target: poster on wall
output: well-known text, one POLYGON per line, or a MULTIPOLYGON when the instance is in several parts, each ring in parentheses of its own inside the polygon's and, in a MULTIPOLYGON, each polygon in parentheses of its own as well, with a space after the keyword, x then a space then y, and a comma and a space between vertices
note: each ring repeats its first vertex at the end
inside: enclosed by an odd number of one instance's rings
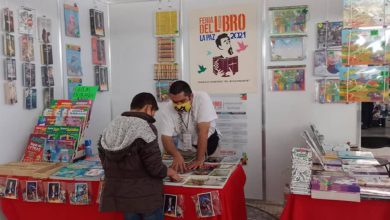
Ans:
POLYGON ((35 10, 31 9, 32 8, 21 7, 19 10, 19 33, 22 34, 28 34, 30 35, 34 33, 35 14, 35 10))
POLYGON ((76 4, 72 5, 68 4, 64 4, 64 10, 65 28, 65 32, 66 36, 78 38, 80 37, 79 17, 79 9, 77 5, 76 4))
POLYGON ((81 50, 80 46, 76 45, 66 45, 66 55, 67 75, 70 76, 80 76, 82 75, 81 58, 81 50))
POLYGON ((270 47, 271 61, 290 61, 303 60, 305 59, 304 38, 300 36, 286 36, 282 37, 271 37, 271 43, 270 47))
POLYGON ((178 36, 179 34, 179 25, 178 12, 176 11, 159 11, 155 13, 155 35, 158 36, 178 36))
POLYGON ((52 31, 51 24, 51 19, 44 17, 38 17, 37 22, 38 29, 38 33, 39 41, 46 44, 51 43, 51 35, 52 31))
POLYGON ((257 44, 256 17, 256 7, 252 5, 242 5, 238 6, 223 8, 214 8, 199 10, 194 10, 189 13, 190 57, 191 86, 195 89, 206 91, 210 93, 236 93, 253 92, 257 91, 257 55, 258 51, 257 44))
POLYGON ((273 67, 268 67, 270 70, 270 90, 273 91, 304 91, 305 89, 305 66, 282 66, 278 67, 277 66, 273 67))

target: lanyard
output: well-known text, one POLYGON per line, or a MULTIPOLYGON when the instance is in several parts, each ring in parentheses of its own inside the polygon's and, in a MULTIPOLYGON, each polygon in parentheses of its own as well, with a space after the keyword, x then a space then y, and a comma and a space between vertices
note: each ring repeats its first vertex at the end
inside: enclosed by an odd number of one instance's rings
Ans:
POLYGON ((187 121, 187 125, 184 121, 181 113, 178 113, 181 121, 182 123, 185 127, 187 132, 188 132, 189 124, 189 120, 191 112, 191 109, 188 113, 187 121))

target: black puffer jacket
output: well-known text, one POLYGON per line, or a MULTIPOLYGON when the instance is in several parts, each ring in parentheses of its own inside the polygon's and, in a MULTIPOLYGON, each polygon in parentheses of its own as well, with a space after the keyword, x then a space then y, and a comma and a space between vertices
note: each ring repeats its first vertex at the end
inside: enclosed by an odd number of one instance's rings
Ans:
POLYGON ((150 213, 163 206, 163 186, 162 179, 167 175, 167 168, 162 162, 161 153, 158 144, 156 127, 152 124, 156 120, 147 114, 138 112, 125 112, 119 117, 113 120, 104 131, 99 142, 99 154, 105 173, 105 185, 101 196, 100 207, 100 211, 117 211, 135 213, 150 213))

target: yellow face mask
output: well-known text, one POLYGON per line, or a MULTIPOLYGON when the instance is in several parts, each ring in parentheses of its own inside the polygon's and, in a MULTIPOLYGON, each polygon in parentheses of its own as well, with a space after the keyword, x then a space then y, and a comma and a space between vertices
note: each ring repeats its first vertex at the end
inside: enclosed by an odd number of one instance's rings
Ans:
POLYGON ((186 111, 184 112, 189 112, 191 109, 191 102, 189 101, 186 102, 181 104, 174 104, 174 107, 176 111, 181 112, 186 111))

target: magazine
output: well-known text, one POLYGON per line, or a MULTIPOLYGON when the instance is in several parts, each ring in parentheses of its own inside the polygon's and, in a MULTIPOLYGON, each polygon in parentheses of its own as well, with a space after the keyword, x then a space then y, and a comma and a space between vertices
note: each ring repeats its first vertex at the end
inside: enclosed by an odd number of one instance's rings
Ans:
POLYGON ((64 8, 65 30, 65 34, 66 36, 79 38, 80 36, 79 17, 79 9, 77 5, 77 4, 72 5, 68 4, 64 4, 64 8))
POLYGON ((77 86, 82 86, 82 78, 71 77, 73 78, 68 78, 68 99, 70 99, 71 100, 73 96, 74 88, 77 86))
POLYGON ((81 47, 77 45, 66 45, 66 55, 67 75, 70 76, 81 76, 83 75, 82 71, 81 60, 81 47))
POLYGON ((14 57, 15 55, 15 39, 13 35, 6 33, 3 37, 3 49, 4 55, 10 57, 14 57))
POLYGON ((8 8, 4 8, 3 11, 3 28, 5 32, 12 33, 14 32, 14 17, 13 10, 12 10, 8 8))
POLYGON ((20 38, 21 57, 22 60, 26 62, 34 61, 34 46, 33 42, 34 40, 32 36, 26 35, 22 35, 20 38))
POLYGON ((184 187, 188 187, 207 188, 219 188, 219 189, 223 188, 227 180, 227 178, 225 177, 221 177, 203 176, 190 176, 183 185, 184 187))
POLYGON ((43 88, 43 100, 44 108, 46 108, 50 107, 50 103, 54 98, 54 88, 52 87, 48 87, 50 88, 43 88))
POLYGON ((37 108, 37 90, 33 88, 25 88, 24 91, 24 105, 26 109, 33 109, 37 108))
POLYGON ((11 105, 18 103, 17 97, 17 93, 16 86, 14 81, 8 81, 6 82, 5 83, 5 103, 11 105))
POLYGON ((104 19, 104 12, 94 9, 90 9, 90 19, 91 35, 96 36, 104 37, 105 36, 104 19))
POLYGON ((42 44, 41 47, 41 61, 42 65, 49 65, 53 64, 53 58, 52 45, 48 44, 42 44))
POLYGON ((4 61, 4 66, 5 80, 16 80, 17 75, 16 72, 16 60, 12 58, 6 58, 4 61))
POLYGON ((42 86, 47 87, 55 86, 54 85, 53 67, 51 66, 41 66, 42 85, 42 86))
POLYGON ((22 162, 38 162, 43 161, 43 153, 45 146, 47 138, 47 134, 31 134, 28 141, 22 160, 22 162))
POLYGON ((98 87, 99 87, 98 90, 101 91, 107 91, 109 90, 108 85, 108 69, 107 67, 99 66, 95 66, 95 82, 98 87))
POLYGON ((103 39, 100 39, 96 37, 92 37, 91 39, 92 49, 92 63, 98 65, 106 65, 105 47, 105 43, 103 39))
POLYGON ((26 34, 31 35, 34 33, 35 15, 35 10, 31 9, 32 8, 21 7, 19 10, 19 33, 22 34, 26 34))
POLYGON ((36 85, 36 79, 35 68, 35 64, 31 63, 24 63, 23 62, 22 67, 23 75, 22 73, 23 79, 23 86, 26 87, 35 87, 36 85))
POLYGON ((51 43, 51 36, 52 32, 51 19, 44 17, 38 17, 37 21, 38 27, 38 33, 39 41, 45 44, 51 43))

